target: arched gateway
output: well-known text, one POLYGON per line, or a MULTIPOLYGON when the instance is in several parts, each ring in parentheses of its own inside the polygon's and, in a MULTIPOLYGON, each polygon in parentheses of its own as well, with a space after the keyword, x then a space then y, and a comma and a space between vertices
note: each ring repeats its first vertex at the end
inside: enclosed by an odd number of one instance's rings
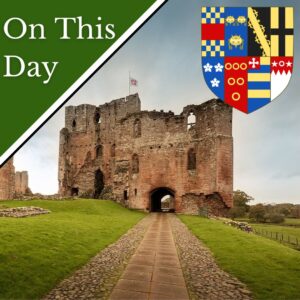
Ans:
POLYGON ((175 193, 172 189, 165 187, 161 187, 155 189, 150 192, 150 211, 153 212, 158 212, 165 211, 174 212, 175 210, 175 193))

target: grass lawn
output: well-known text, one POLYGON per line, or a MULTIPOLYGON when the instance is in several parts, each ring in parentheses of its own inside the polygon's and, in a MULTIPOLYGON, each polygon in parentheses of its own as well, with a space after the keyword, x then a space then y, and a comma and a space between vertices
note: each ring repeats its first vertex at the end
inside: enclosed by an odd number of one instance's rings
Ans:
MULTIPOLYGON (((300 250, 300 219, 290 218, 285 218, 285 222, 277 224, 267 223, 250 223, 251 227, 255 228, 257 233, 266 237, 271 238, 276 240, 276 238, 282 242, 283 242, 290 246, 300 250)), ((249 222, 249 219, 245 218, 236 218, 237 221, 245 222, 249 222)))
POLYGON ((24 218, 0 218, 0 299, 36 299, 41 297, 57 284, 61 280, 86 263, 91 257, 116 240, 137 222, 144 217, 143 213, 128 210, 111 201, 89 200, 57 201, 36 200, 34 201, 1 201, 0 205, 12 207, 23 206, 36 206, 52 210, 51 214, 24 218))
POLYGON ((296 237, 298 237, 300 243, 300 228, 298 227, 288 226, 284 226, 272 224, 252 224, 250 225, 254 228, 261 229, 273 232, 283 233, 284 235, 288 235, 296 237))
POLYGON ((300 248, 300 227, 288 226, 281 226, 279 223, 278 225, 272 224, 251 224, 252 227, 260 234, 271 238, 276 239, 276 232, 277 234, 277 239, 283 239, 284 242, 289 242, 296 246, 298 244, 299 250, 300 248))
MULTIPOLYGON (((263 224, 268 224, 282 226, 289 226, 300 227, 300 219, 292 218, 285 218, 285 220, 283 223, 275 224, 269 223, 265 223, 263 224)), ((236 221, 245 222, 251 223, 251 225, 254 224, 262 224, 260 223, 251 222, 249 218, 243 217, 245 218, 237 218, 235 219, 236 221)))
POLYGON ((300 227, 300 219, 290 218, 285 218, 285 223, 284 221, 283 225, 293 226, 297 226, 300 227))
POLYGON ((180 216, 180 218, 198 238, 204 242, 212 251, 219 265, 225 270, 238 278, 247 285, 257 299, 286 299, 291 300, 300 298, 300 252, 291 248, 285 246, 275 241, 271 240, 252 234, 248 234, 237 229, 223 224, 219 221, 207 219, 195 216, 180 216))

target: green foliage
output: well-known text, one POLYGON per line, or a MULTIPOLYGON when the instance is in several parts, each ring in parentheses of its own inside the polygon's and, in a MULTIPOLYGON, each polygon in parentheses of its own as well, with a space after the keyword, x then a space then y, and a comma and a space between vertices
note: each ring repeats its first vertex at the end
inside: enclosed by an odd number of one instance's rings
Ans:
POLYGON ((202 240, 212 251, 219 265, 225 270, 235 276, 247 285, 253 293, 255 298, 260 299, 298 299, 300 294, 300 252, 285 246, 275 241, 241 231, 223 224, 219 221, 193 216, 180 216, 180 218, 198 238, 202 240))
POLYGON ((250 207, 249 216, 250 220, 254 220, 254 221, 263 223, 266 222, 266 210, 263 204, 258 204, 250 207))
POLYGON ((245 216, 246 212, 246 211, 245 207, 237 206, 232 207, 229 211, 229 213, 228 213, 230 218, 234 219, 245 216))
POLYGON ((282 214, 287 217, 288 216, 289 216, 291 212, 290 209, 289 209, 286 207, 282 207, 278 209, 278 211, 281 215, 282 214))
POLYGON ((238 190, 233 192, 233 209, 232 207, 229 211, 229 216, 233 219, 245 216, 246 212, 250 211, 249 210, 249 206, 248 203, 253 200, 253 197, 250 196, 244 192, 240 190, 238 190))
POLYGON ((258 204, 250 207, 249 216, 250 220, 253 221, 261 223, 269 222, 267 223, 283 223, 285 219, 285 214, 281 213, 282 211, 287 213, 288 215, 289 213, 286 207, 282 207, 275 205, 268 205, 258 204))
POLYGON ((283 214, 278 213, 274 212, 275 213, 266 214, 266 219, 271 223, 283 223, 285 220, 285 218, 283 214))
POLYGON ((238 190, 233 192, 233 196, 234 206, 238 206, 247 208, 248 206, 247 204, 254 199, 253 197, 240 190, 238 190))
POLYGON ((96 200, 79 200, 57 201, 36 200, 34 201, 8 201, 3 203, 10 207, 25 206, 36 206, 51 210, 51 214, 19 219, 11 218, 0 218, 0 299, 36 299, 40 298, 64 278, 83 265, 102 249, 115 241, 142 218, 145 214, 134 211, 130 211, 113 202, 96 200))
POLYGON ((291 208, 291 210, 290 217, 295 218, 300 218, 300 205, 295 205, 295 206, 291 208))

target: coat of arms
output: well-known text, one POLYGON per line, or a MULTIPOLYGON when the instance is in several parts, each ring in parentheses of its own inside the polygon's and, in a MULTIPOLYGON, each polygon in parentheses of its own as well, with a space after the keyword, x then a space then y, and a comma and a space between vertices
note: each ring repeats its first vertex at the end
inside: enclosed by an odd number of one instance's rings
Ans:
POLYGON ((202 7, 202 35, 201 48, 203 73, 207 84, 214 93, 226 103, 246 113, 250 113, 269 103, 282 93, 287 86, 291 77, 293 67, 294 19, 293 7, 202 7))

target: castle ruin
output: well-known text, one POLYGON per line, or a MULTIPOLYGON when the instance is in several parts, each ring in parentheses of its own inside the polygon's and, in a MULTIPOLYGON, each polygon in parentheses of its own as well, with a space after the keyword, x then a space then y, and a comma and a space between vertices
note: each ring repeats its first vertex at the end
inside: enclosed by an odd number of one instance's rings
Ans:
POLYGON ((99 198, 111 198, 130 208, 151 211, 161 211, 168 201, 169 208, 177 212, 196 214, 202 210, 219 215, 223 213, 232 206, 233 170, 232 108, 218 100, 211 100, 199 105, 187 105, 179 116, 172 112, 142 111, 139 96, 136 94, 98 106, 86 104, 66 107, 65 118, 65 126, 60 133, 59 166, 59 192, 61 196, 73 196, 99 198))
POLYGON ((24 195, 31 194, 28 184, 28 172, 26 171, 19 172, 15 172, 15 166, 14 168, 13 158, 12 158, 4 164, 0 169, 0 200, 8 200, 12 199, 17 198, 24 195))
POLYGON ((15 173, 15 193, 16 195, 20 195, 31 194, 31 192, 28 185, 28 172, 26 171, 19 171, 15 173))
POLYGON ((2 199, 6 200, 13 199, 15 194, 15 170, 13 162, 13 158, 8 161, 7 161, 5 165, 0 168, 0 197, 1 201, 2 199))

